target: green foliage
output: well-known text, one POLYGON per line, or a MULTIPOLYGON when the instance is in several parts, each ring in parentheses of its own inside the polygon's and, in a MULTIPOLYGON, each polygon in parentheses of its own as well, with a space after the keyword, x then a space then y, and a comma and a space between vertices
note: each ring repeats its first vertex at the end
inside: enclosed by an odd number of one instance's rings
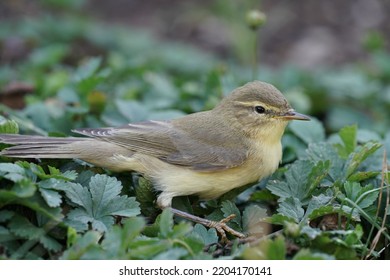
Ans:
POLYGON ((68 184, 64 190, 67 196, 77 207, 71 210, 67 215, 68 223, 76 229, 80 231, 88 230, 89 225, 96 231, 104 232, 114 224, 114 216, 130 217, 138 215, 140 213, 139 204, 134 197, 130 198, 125 195, 120 197, 122 187, 120 182, 116 179, 105 175, 100 175, 98 174, 92 177, 88 186, 83 186, 79 184, 72 183, 68 184))
MULTIPOLYGON (((388 161, 390 157, 390 56, 383 48, 383 37, 373 32, 364 43, 371 55, 363 65, 350 65, 340 69, 319 69, 309 72, 286 66, 278 70, 271 70, 264 66, 255 74, 257 79, 273 83, 283 91, 295 110, 314 116, 310 122, 291 122, 283 138, 283 159, 281 168, 267 180, 232 191, 216 200, 200 202, 191 197, 175 198, 174 205, 190 213, 218 221, 234 214, 228 225, 236 230, 249 234, 250 239, 238 242, 229 234, 230 243, 222 244, 217 231, 173 216, 168 209, 162 211, 156 207, 157 192, 151 183, 137 174, 118 174, 99 169, 79 161, 51 160, 36 162, 17 161, 0 157, 0 258, 11 259, 296 259, 339 259, 388 258, 388 216, 390 211, 386 201, 389 183, 388 161), (281 230, 271 234, 270 224, 281 230), (383 159, 385 149, 388 157, 383 159)), ((247 67, 225 62, 187 45, 171 42, 160 42, 149 34, 135 29, 107 26, 77 14, 84 1, 44 0, 42 5, 67 11, 70 15, 46 16, 39 19, 26 18, 24 22, 3 21, 0 27, 0 46, 11 36, 19 39, 26 52, 22 59, 6 60, 0 67, 0 92, 7 88, 11 81, 20 81, 34 87, 34 94, 25 95, 23 108, 16 111, 0 103, 0 129, 0 133, 13 133, 68 136, 73 128, 115 126, 147 119, 170 119, 193 112, 212 108, 224 94, 248 81, 251 72, 247 67)), ((254 34, 240 21, 233 20, 238 5, 217 1, 219 17, 229 19, 236 55, 249 63, 253 55, 247 39, 254 34)))

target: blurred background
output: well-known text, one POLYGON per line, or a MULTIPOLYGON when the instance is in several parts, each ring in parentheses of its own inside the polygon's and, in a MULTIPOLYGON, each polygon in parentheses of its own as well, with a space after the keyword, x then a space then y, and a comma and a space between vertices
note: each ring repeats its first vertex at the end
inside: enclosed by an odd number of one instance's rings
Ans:
POLYGON ((387 133, 390 121, 390 42, 390 0, 355 0, 335 1, 283 0, 241 1, 117 0, 113 1, 89 0, 2 0, 0 6, 0 101, 9 108, 18 109, 19 118, 32 119, 37 130, 69 133, 70 126, 114 125, 147 118, 165 119, 213 107, 224 93, 255 78, 273 83, 282 90, 296 109, 314 116, 324 123, 327 132, 332 133, 346 125, 356 123, 375 139, 387 133), (251 26, 250 14, 253 10, 265 14, 266 20, 256 27, 251 26))
POLYGON ((205 51, 211 52, 222 58, 234 58, 247 63, 252 58, 245 46, 252 35, 245 24, 245 15, 249 10, 258 9, 266 14, 267 22, 262 29, 259 48, 263 62, 269 65, 278 66, 288 63, 303 67, 312 68, 321 65, 332 65, 350 62, 367 57, 367 48, 373 48, 372 44, 382 44, 389 48, 388 43, 381 38, 390 36, 390 1, 384 0, 309 1, 305 0, 289 1, 255 0, 232 1, 216 0, 211 1, 201 0, 195 1, 165 0, 156 1, 124 0, 107 1, 101 0, 88 1, 64 0, 5 0, 0 3, 0 17, 1 21, 20 20, 28 17, 35 18, 45 17, 51 14, 55 16, 59 13, 75 12, 87 18, 94 18, 108 24, 117 24, 141 29, 160 39, 178 41, 192 44, 205 51))

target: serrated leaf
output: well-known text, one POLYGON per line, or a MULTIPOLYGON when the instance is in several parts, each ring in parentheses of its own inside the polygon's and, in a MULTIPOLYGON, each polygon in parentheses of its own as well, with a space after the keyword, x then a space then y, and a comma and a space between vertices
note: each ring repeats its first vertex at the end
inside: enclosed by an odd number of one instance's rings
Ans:
POLYGON ((329 161, 330 165, 328 173, 333 182, 338 180, 344 178, 344 174, 343 170, 345 162, 345 160, 341 159, 337 153, 334 147, 329 143, 321 142, 323 143, 312 143, 309 145, 304 158, 314 162, 314 163, 321 162, 319 161, 325 162, 329 161))
POLYGON ((42 196, 46 202, 50 207, 56 207, 61 205, 62 199, 61 195, 56 191, 42 188, 39 189, 39 190, 42 196))
POLYGON ((265 219, 265 221, 270 223, 272 224, 279 225, 283 225, 287 222, 295 222, 293 218, 291 217, 286 216, 282 214, 275 214, 270 217, 265 219))
POLYGON ((292 122, 289 126, 289 127, 293 133, 297 136, 304 142, 308 144, 315 142, 320 142, 325 140, 325 130, 323 125, 320 121, 315 118, 311 117, 311 118, 310 122, 292 122))
POLYGON ((193 235, 198 236, 203 242, 203 243, 205 246, 218 243, 218 236, 215 228, 208 229, 202 225, 198 224, 196 224, 193 229, 192 233, 190 234, 193 235))
POLYGON ((349 181, 344 184, 344 188, 346 197, 357 204, 360 208, 364 209, 370 206, 377 200, 379 193, 379 189, 374 189, 372 185, 369 185, 362 187, 359 183, 355 182, 349 182, 349 181))
POLYGON ((317 163, 317 165, 307 160, 299 160, 287 168, 289 169, 285 172, 286 182, 276 181, 269 181, 267 188, 269 190, 274 194, 280 197, 281 200, 292 197, 296 198, 302 201, 309 197, 311 193, 317 185, 327 173, 327 169, 330 168, 328 164, 321 162, 317 163))
POLYGON ((66 195, 71 201, 79 206, 85 207, 85 209, 92 209, 92 198, 90 193, 87 187, 83 187, 82 185, 75 183, 68 183, 66 188, 65 191, 66 195))
MULTIPOLYGON (((317 196, 314 196, 311 198, 305 213, 305 216, 303 220, 308 219, 312 216, 309 216, 315 211, 322 207, 324 207, 329 203, 332 198, 331 196, 326 196, 325 194, 321 194, 317 196)), ((319 214, 317 210, 317 215, 319 214)))
POLYGON ((355 150, 357 143, 357 136, 356 138, 357 132, 357 125, 355 124, 356 125, 347 126, 341 129, 338 134, 344 144, 336 144, 335 146, 338 152, 338 153, 342 158, 347 159, 349 155, 350 154, 355 150))
POLYGON ((300 222, 304 215, 304 210, 300 201, 300 200, 295 197, 289 197, 284 200, 284 201, 280 203, 278 210, 279 213, 283 215, 292 218, 296 223, 300 222))
POLYGON ((229 222, 235 225, 238 230, 241 230, 241 214, 239 210, 235 204, 231 201, 230 200, 226 200, 222 202, 221 207, 221 209, 222 213, 223 211, 224 217, 228 217, 229 215, 233 214, 236 216, 229 222))
POLYGON ((0 134, 18 134, 19 132, 19 127, 17 123, 13 120, 8 120, 0 116, 0 134))
POLYGON ((356 182, 346 182, 344 185, 344 189, 346 197, 353 201, 356 201, 360 192, 361 192, 362 188, 360 184, 356 182))
POLYGON ((307 192, 306 197, 310 196, 314 189, 318 187, 323 179, 328 175, 330 168, 331 163, 328 159, 327 161, 318 161, 312 169, 308 177, 307 182, 307 188, 306 186, 307 192))
POLYGON ((114 224, 114 220, 113 216, 117 215, 127 217, 135 216, 140 213, 139 204, 134 198, 119 195, 121 191, 122 187, 121 183, 115 178, 97 174, 91 178, 88 187, 84 187, 79 184, 71 183, 67 183, 68 187, 65 191, 66 195, 71 201, 79 206, 79 207, 70 211, 67 217, 73 226, 77 227, 78 230, 85 230, 85 229, 89 223, 93 229, 100 231, 106 231, 114 224), (81 222, 84 226, 81 227, 80 224, 73 224, 72 221, 76 221, 81 222))
POLYGON ((335 213, 335 211, 336 211, 334 207, 330 205, 326 205, 324 206, 320 206, 317 208, 312 210, 308 216, 309 221, 310 220, 313 220, 320 217, 330 214, 335 213))
POLYGON ((27 239, 39 239, 42 235, 46 234, 45 233, 44 229, 34 226, 27 218, 19 216, 15 216, 9 223, 8 226, 11 232, 20 237, 27 239))
POLYGON ((267 228, 264 221, 268 217, 266 209, 262 208, 257 205, 251 205, 247 207, 246 207, 244 211, 243 212, 243 230, 251 235, 262 235, 267 234, 267 228))
POLYGON ((283 199, 287 198, 291 196, 291 189, 290 191, 289 186, 286 182, 282 181, 274 180, 270 180, 267 185, 267 189, 273 194, 283 199))
POLYGON ((142 177, 140 177, 138 181, 138 185, 135 189, 136 197, 137 200, 140 204, 142 214, 146 216, 152 216, 153 212, 154 214, 156 210, 155 203, 156 197, 156 193, 151 182, 147 180, 142 177))
POLYGON ((5 178, 14 182, 18 182, 26 178, 26 174, 25 169, 24 169, 20 166, 18 164, 8 163, 0 163, 0 176, 5 178))
POLYGON ((377 199, 379 195, 379 191, 378 189, 374 189, 373 186, 369 185, 363 187, 360 193, 360 195, 357 202, 358 202, 358 205, 363 209, 364 209, 374 204, 374 203, 377 199))
POLYGON ((46 249, 53 252, 58 252, 62 249, 62 245, 57 241, 53 238, 46 235, 44 235, 39 238, 40 243, 44 246, 43 247, 46 249))
POLYGON ((348 178, 354 173, 359 166, 367 157, 371 155, 376 151, 382 146, 380 143, 369 142, 367 143, 366 143, 362 146, 356 151, 350 155, 346 164, 346 169, 345 174, 346 178, 348 178))
POLYGON ((76 179, 78 174, 74 170, 70 171, 67 171, 63 173, 58 169, 54 167, 48 165, 49 173, 50 174, 46 174, 42 167, 29 163, 31 164, 29 165, 34 167, 34 172, 39 178, 43 180, 48 179, 55 179, 69 181, 74 180, 76 179))

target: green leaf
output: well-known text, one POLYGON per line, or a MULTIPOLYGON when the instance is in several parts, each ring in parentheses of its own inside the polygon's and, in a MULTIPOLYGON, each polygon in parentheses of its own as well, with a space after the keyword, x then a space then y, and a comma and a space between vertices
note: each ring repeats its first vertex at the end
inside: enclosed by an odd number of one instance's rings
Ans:
POLYGON ((31 54, 29 59, 34 66, 34 67, 41 68, 48 67, 51 65, 58 63, 67 53, 69 49, 67 46, 60 44, 51 44, 47 46, 35 49, 31 54))
POLYGON ((291 165, 285 173, 286 182, 282 181, 269 181, 267 187, 272 193, 280 197, 281 200, 292 197, 296 198, 303 201, 309 197, 314 190, 319 184, 322 179, 326 176, 329 168, 329 162, 324 162, 320 161, 315 164, 307 160, 298 160, 291 165))
POLYGON ((343 145, 339 144, 336 144, 335 146, 338 152, 338 153, 342 158, 347 159, 350 154, 355 150, 357 143, 357 125, 355 124, 356 125, 347 126, 341 129, 338 134, 341 139, 343 143, 343 145))
POLYGON ((173 260, 180 259, 187 255, 189 253, 183 248, 171 248, 166 251, 156 255, 156 256, 151 259, 155 260, 173 260))
POLYGON ((77 81, 81 81, 87 79, 91 77, 96 73, 99 68, 101 64, 102 59, 99 57, 94 57, 96 58, 91 58, 86 61, 79 66, 74 75, 74 79, 77 81))
POLYGON ((18 215, 13 218, 8 225, 11 232, 20 237, 27 239, 38 239, 41 235, 45 234, 45 233, 44 229, 40 228, 39 228, 34 225, 26 218, 18 215))
POLYGON ((246 207, 244 211, 243 212, 243 230, 251 235, 257 235, 264 234, 266 233, 264 221, 268 217, 267 212, 267 210, 257 205, 251 205, 247 207, 246 207))
POLYGON ((67 217, 75 227, 80 230, 85 230, 88 224, 91 224, 92 228, 103 232, 112 226, 114 222, 113 216, 119 216, 130 217, 138 215, 140 213, 139 204, 133 197, 121 196, 119 195, 121 191, 122 187, 121 183, 115 178, 97 174, 91 178, 88 187, 84 187, 79 184, 72 183, 68 183, 68 188, 65 189, 66 196, 74 203, 80 206, 70 211, 67 217), (83 226, 79 226, 81 222, 83 226))
POLYGON ((287 250, 284 237, 282 235, 278 235, 274 240, 270 239, 265 239, 258 244, 259 245, 249 247, 244 250, 242 256, 243 259, 252 260, 256 259, 263 260, 284 260, 286 257, 287 250))
POLYGON ((40 242, 43 246, 46 249, 53 252, 60 252, 62 249, 62 245, 55 239, 49 236, 45 235, 42 235, 39 240, 40 242))
POLYGON ((218 243, 218 236, 215 228, 208 229, 202 225, 198 224, 197 223, 194 227, 192 232, 191 235, 194 235, 200 238, 205 246, 218 243))
POLYGON ((160 235, 164 238, 170 237, 169 236, 173 227, 173 215, 172 211, 168 208, 167 208, 165 209, 164 209, 160 216, 159 224, 160 230, 160 235))
POLYGON ((383 145, 379 144, 381 143, 369 142, 367 143, 366 143, 362 146, 356 151, 349 156, 346 166, 346 171, 345 173, 347 178, 353 174, 359 166, 367 157, 371 155, 376 151, 383 145))
POLYGON ((306 154, 304 158, 316 163, 321 162, 319 161, 325 162, 329 161, 330 164, 328 173, 330 178, 333 182, 344 178, 344 170, 345 160, 341 159, 337 153, 334 147, 329 143, 321 142, 323 143, 315 143, 309 144, 306 154))
POLYGON ((17 236, 29 240, 35 240, 43 245, 46 249, 51 251, 56 252, 60 251, 62 247, 61 244, 51 237, 47 235, 45 228, 40 228, 32 224, 27 218, 17 215, 12 219, 8 225, 11 232, 17 236))
POLYGON ((310 240, 314 240, 316 237, 321 236, 322 232, 319 228, 314 228, 308 225, 303 225, 301 229, 300 228, 300 233, 306 235, 310 240))
POLYGON ((6 222, 8 220, 12 218, 15 214, 15 212, 7 210, 1 210, 0 213, 0 223, 6 222))
POLYGON ((321 253, 317 252, 313 252, 309 249, 307 248, 303 248, 294 256, 293 260, 334 260, 335 258, 335 257, 329 254, 321 253))
POLYGON ((19 127, 17 123, 13 120, 8 120, 0 116, 0 134, 18 134, 19 132, 19 127))
POLYGON ((265 219, 265 222, 268 222, 272 224, 279 225, 283 225, 287 222, 295 222, 294 218, 286 216, 282 214, 275 214, 270 217, 265 219))
POLYGON ((189 233, 190 233, 193 228, 191 224, 190 223, 186 221, 186 222, 183 221, 176 225, 175 224, 172 231, 169 235, 170 238, 175 238, 180 239, 187 235, 189 233))
POLYGON ((288 217, 292 218, 296 223, 300 222, 304 215, 304 210, 301 203, 299 199, 295 197, 289 197, 280 203, 278 210, 279 213, 287 217, 288 217))
POLYGON ((330 205, 323 205, 325 206, 320 206, 314 209, 308 214, 308 218, 309 220, 313 220, 317 218, 322 217, 329 214, 335 213, 337 209, 330 205))
POLYGON ((233 214, 236 216, 228 223, 232 224, 232 226, 239 230, 241 230, 241 214, 239 210, 235 204, 231 201, 230 200, 226 200, 222 202, 221 209, 224 215, 224 217, 228 217, 229 215, 233 214))
POLYGON ((138 181, 138 185, 135 189, 136 197, 136 199, 140 204, 142 214, 146 216, 152 216, 156 211, 155 203, 156 197, 156 193, 154 189, 153 184, 149 181, 143 178, 144 177, 139 177, 138 181))
POLYGON ((24 169, 20 166, 18 164, 8 163, 0 163, 0 176, 12 181, 16 183, 21 181, 25 179, 26 178, 26 174, 25 169, 24 169))
POLYGON ((380 174, 382 173, 378 171, 362 171, 360 172, 356 172, 349 176, 348 179, 349 181, 353 181, 358 182, 366 180, 372 178, 374 178, 380 174))
POLYGON ((46 202, 50 207, 57 207, 61 205, 62 200, 61 196, 57 191, 40 188, 39 190, 42 196, 46 202))
POLYGON ((369 185, 362 187, 359 183, 355 182, 349 182, 349 181, 344 184, 344 188, 346 197, 357 204, 360 208, 364 209, 374 204, 374 203, 377 199, 379 194, 379 189, 374 189, 373 185, 369 185))
POLYGON ((107 232, 104 239, 102 243, 102 247, 106 253, 105 259, 128 259, 128 252, 131 242, 140 235, 141 232, 145 225, 144 219, 139 217, 133 217, 126 220, 122 226, 115 225, 107 232))
POLYGON ((306 186, 307 191, 306 198, 310 196, 315 189, 319 186, 322 181, 328 174, 330 169, 331 163, 328 159, 327 161, 318 161, 312 169, 307 179, 307 188, 306 186))
MULTIPOLYGON (((26 179, 24 179, 16 184, 10 189, 9 190, 5 189, 0 189, 0 207, 1 207, 10 203, 17 203, 19 199, 29 198, 33 197, 36 191, 36 187, 35 184, 26 179)), ((25 203, 29 204, 29 200, 24 200, 19 202, 20 203, 25 203)))
POLYGON ((83 236, 79 235, 73 245, 65 251, 61 257, 61 259, 65 260, 88 259, 100 259, 103 254, 104 257, 104 251, 100 248, 98 243, 101 238, 101 233, 94 231, 88 231, 83 236))
POLYGON ((52 179, 47 179, 39 182, 38 184, 39 190, 42 196, 46 202, 50 207, 55 207, 59 206, 62 202, 62 197, 58 190, 65 190, 66 188, 67 183, 62 180, 51 178, 52 179))
MULTIPOLYGON (((305 220, 309 218, 313 212, 317 210, 316 215, 319 215, 319 211, 318 213, 319 208, 321 208, 325 206, 330 202, 333 197, 332 196, 328 196, 324 194, 321 194, 317 196, 314 196, 311 198, 309 203, 307 207, 304 219, 305 220)), ((326 208, 323 208, 322 211, 327 210, 327 211, 330 209, 326 208)), ((334 208, 332 207, 331 207, 332 209, 334 208)))
POLYGON ((297 136, 304 142, 308 144, 315 142, 320 142, 325 140, 325 130, 323 125, 320 121, 315 118, 311 117, 311 118, 310 122, 292 122, 289 126, 289 127, 293 133, 297 136))
POLYGON ((146 259, 151 259, 159 254, 172 248, 171 246, 172 246, 170 242, 166 242, 165 240, 153 239, 145 239, 141 240, 138 240, 134 242, 131 243, 130 250, 130 258, 133 259, 145 260, 146 259))

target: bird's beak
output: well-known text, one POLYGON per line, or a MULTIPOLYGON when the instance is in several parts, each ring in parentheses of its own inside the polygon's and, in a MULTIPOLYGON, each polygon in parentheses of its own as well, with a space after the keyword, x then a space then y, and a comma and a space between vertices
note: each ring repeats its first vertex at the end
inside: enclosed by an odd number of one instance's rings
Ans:
POLYGON ((295 110, 290 110, 280 115, 279 118, 286 120, 300 120, 309 121, 310 119, 309 117, 305 115, 294 111, 295 110))

